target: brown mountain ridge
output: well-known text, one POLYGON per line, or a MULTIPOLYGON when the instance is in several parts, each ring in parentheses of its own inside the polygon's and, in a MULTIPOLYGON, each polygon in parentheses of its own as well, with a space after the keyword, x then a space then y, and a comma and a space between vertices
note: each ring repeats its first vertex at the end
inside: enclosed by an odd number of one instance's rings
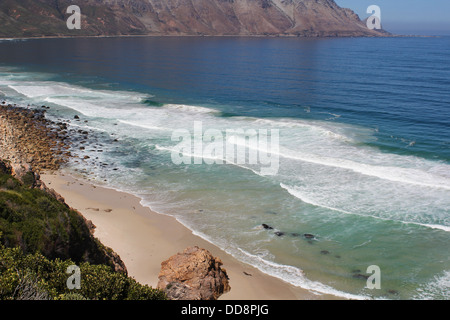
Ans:
POLYGON ((365 24, 352 10, 339 7, 333 0, 76 0, 0 0, 0 37, 88 36, 145 35, 196 35, 219 36, 231 35, 238 36, 291 36, 314 37, 356 36, 385 36, 387 32, 368 29, 365 24), (66 11, 69 5, 77 4, 81 10, 81 30, 68 30, 66 22, 70 15, 66 11))

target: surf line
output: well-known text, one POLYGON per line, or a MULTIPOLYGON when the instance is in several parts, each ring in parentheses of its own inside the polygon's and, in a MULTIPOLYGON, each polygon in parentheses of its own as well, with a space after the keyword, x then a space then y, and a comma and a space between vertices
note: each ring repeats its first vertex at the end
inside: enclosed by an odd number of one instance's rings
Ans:
POLYGON ((194 121, 194 126, 193 133, 186 129, 178 129, 173 131, 171 141, 180 143, 172 149, 171 157, 174 164, 179 165, 198 165, 205 164, 209 165, 216 164, 261 165, 261 175, 277 175, 279 168, 279 129, 226 129, 224 134, 223 130, 213 129, 203 130, 203 123, 200 121, 194 121))

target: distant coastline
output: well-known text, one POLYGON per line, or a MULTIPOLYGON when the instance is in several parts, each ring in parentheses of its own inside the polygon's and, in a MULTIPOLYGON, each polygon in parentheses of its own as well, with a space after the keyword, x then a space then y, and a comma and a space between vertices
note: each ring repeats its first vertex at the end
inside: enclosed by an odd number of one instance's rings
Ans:
POLYGON ((63 39, 80 39, 87 38, 85 39, 106 38, 156 38, 160 37, 175 38, 288 38, 311 39, 324 39, 347 38, 423 38, 437 38, 450 37, 445 35, 412 35, 392 34, 388 34, 381 36, 319 36, 315 37, 292 35, 175 35, 153 34, 145 34, 143 35, 89 35, 71 36, 67 35, 63 36, 46 36, 24 37, 0 37, 0 41, 28 40, 63 39))
POLYGON ((396 35, 392 34, 379 36, 312 36, 290 35, 188 35, 190 34, 182 35, 160 34, 151 34, 135 35, 129 34, 131 35, 86 35, 72 36, 68 35, 58 36, 45 36, 23 37, 0 37, 0 40, 24 40, 47 39, 69 39, 92 38, 131 38, 160 37, 175 38, 179 37, 194 38, 198 37, 199 38, 288 38, 311 39, 315 39, 352 38, 387 38, 391 37, 395 38, 412 37, 442 37, 440 36, 407 35, 396 35))
POLYGON ((0 36, 6 37, 63 36, 79 35, 88 36, 108 35, 203 36, 271 36, 318 37, 350 37, 369 36, 382 37, 388 35, 386 31, 369 29, 364 21, 353 10, 341 7, 331 0, 318 1, 306 0, 281 1, 277 0, 254 1, 250 0, 229 1, 211 0, 187 0, 181 3, 173 0, 139 0, 131 1, 117 0, 114 4, 88 0, 76 7, 78 14, 65 11, 70 7, 47 0, 36 1, 32 5, 24 7, 21 1, 11 0, 0 8, 0 14, 9 18, 4 20, 0 36), (77 19, 77 25, 70 26, 77 19))

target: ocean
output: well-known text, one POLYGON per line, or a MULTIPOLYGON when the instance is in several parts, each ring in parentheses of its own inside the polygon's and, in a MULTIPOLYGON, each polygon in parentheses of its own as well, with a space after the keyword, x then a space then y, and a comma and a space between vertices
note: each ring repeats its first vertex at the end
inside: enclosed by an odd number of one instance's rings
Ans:
MULTIPOLYGON (((74 137, 73 157, 65 169, 95 183, 139 196, 143 204, 160 213, 173 216, 198 235, 220 247, 240 260, 255 266, 264 272, 316 293, 359 299, 450 299, 450 38, 343 38, 321 39, 221 37, 129 37, 21 40, 0 41, 0 100, 30 107, 48 106, 47 117, 55 121, 70 120, 70 129, 90 132, 88 139, 74 137), (258 163, 242 162, 207 163, 207 158, 199 159, 198 148, 180 150, 177 132, 193 133, 200 123, 202 133, 209 131, 219 133, 235 130, 229 144, 248 147, 245 155, 269 153, 265 139, 253 140, 248 136, 279 133, 277 148, 270 148, 272 159, 277 161, 276 171, 266 175, 258 163), (380 288, 370 288, 370 266, 378 266, 380 288), (174 153, 190 159, 190 163, 174 163, 174 153)), ((220 159, 221 153, 211 153, 210 161, 220 159)))

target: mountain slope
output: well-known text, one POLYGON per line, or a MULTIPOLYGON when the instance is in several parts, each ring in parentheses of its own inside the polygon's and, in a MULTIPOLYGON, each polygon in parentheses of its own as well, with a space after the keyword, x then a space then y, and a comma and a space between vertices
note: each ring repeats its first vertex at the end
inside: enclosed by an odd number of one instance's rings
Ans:
POLYGON ((297 36, 380 36, 386 34, 375 30, 369 30, 352 10, 340 8, 333 0, 79 0, 75 3, 82 9, 82 30, 69 30, 66 26, 66 21, 70 15, 66 13, 67 6, 74 4, 71 0, 1 0, 0 5, 0 37, 68 36, 103 35, 274 35, 297 36))

